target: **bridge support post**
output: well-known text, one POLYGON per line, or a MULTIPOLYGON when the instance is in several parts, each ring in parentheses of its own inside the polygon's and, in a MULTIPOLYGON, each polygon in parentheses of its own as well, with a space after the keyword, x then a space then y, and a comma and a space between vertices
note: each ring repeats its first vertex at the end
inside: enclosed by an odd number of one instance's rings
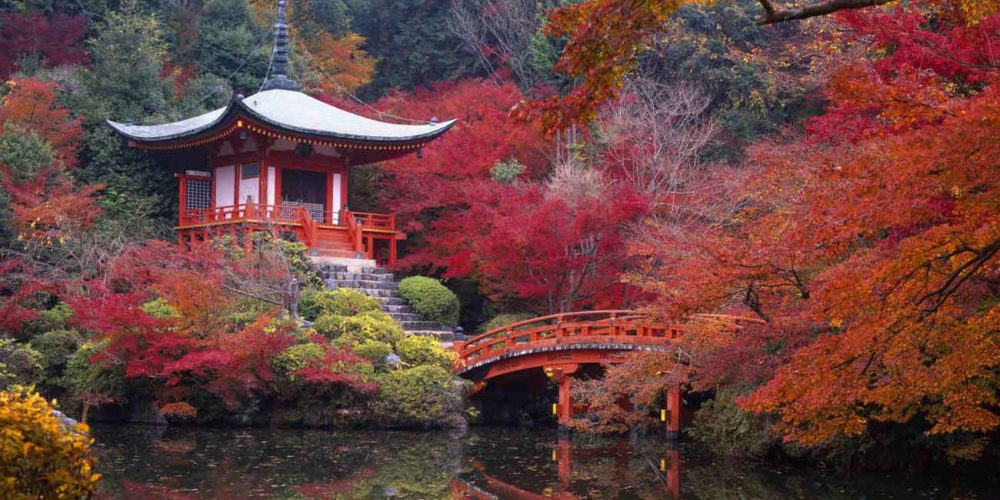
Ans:
POLYGON ((666 435, 669 440, 679 440, 682 422, 682 411, 683 403, 680 385, 676 384, 669 388, 667 394, 667 402, 666 435))
POLYGON ((579 364, 570 364, 556 367, 546 368, 545 372, 550 375, 558 385, 558 402, 555 409, 560 434, 564 435, 569 433, 569 426, 573 417, 572 394, 572 374, 576 372, 579 367, 579 364))

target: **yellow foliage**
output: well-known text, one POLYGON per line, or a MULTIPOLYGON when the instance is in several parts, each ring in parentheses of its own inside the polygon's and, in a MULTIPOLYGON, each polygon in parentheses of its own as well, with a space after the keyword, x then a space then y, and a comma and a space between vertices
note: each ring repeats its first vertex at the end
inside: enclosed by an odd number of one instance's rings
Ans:
POLYGON ((49 403, 31 389, 16 387, 11 391, 0 392, 0 498, 9 499, 62 498, 87 498, 93 493, 101 475, 93 472, 89 446, 94 442, 89 436, 89 428, 84 424, 78 424, 72 429, 67 428, 54 413, 55 402, 49 403))
POLYGON ((962 12, 968 24, 975 25, 984 18, 1000 10, 1000 0, 953 0, 962 12))
POLYGON ((319 86, 328 94, 337 95, 347 92, 353 92, 370 81, 374 71, 376 59, 369 56, 360 46, 365 42, 365 38, 358 34, 349 32, 343 37, 337 38, 327 33, 320 33, 315 36, 303 41, 307 51, 311 57, 311 65, 324 76, 319 86))

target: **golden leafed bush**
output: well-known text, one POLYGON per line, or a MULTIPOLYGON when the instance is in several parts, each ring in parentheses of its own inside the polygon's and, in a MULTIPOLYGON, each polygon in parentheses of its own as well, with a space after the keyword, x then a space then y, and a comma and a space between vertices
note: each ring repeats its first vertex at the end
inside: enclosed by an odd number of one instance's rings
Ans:
POLYGON ((16 387, 9 391, 0 392, 0 498, 11 499, 60 498, 87 498, 93 493, 100 476, 93 472, 90 448, 93 441, 89 436, 89 428, 84 424, 77 424, 71 428, 55 410, 54 406, 31 389, 16 387))

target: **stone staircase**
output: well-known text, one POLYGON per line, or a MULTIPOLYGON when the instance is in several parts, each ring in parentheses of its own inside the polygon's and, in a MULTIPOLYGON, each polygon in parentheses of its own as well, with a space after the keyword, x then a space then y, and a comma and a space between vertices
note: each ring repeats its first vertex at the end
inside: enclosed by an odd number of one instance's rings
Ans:
POLYGON ((392 273, 384 269, 372 267, 360 268, 353 266, 333 264, 319 266, 319 273, 329 289, 345 288, 355 290, 377 299, 381 304, 381 309, 398 322, 405 331, 413 334, 433 336, 444 342, 453 340, 453 332, 451 328, 436 322, 427 320, 413 310, 399 294, 398 285, 392 273))

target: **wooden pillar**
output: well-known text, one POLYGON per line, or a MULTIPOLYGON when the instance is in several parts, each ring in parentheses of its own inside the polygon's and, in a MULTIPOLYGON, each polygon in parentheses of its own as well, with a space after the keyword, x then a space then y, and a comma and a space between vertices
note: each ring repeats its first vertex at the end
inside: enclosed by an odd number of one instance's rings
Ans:
POLYGON ((186 221, 185 220, 186 196, 187 195, 186 190, 187 184, 185 175, 176 175, 179 181, 179 186, 178 225, 184 225, 186 221))
POLYGON ((683 401, 680 387, 678 383, 669 388, 667 394, 667 409, 666 430, 667 438, 675 440, 680 438, 682 411, 683 401))
POLYGON ((571 421, 573 416, 571 395, 572 385, 572 377, 565 375, 559 383, 558 410, 558 422, 560 426, 567 426, 571 421))
POLYGON ((397 257, 397 241, 394 233, 388 241, 389 243, 389 267, 394 268, 396 263, 397 257))
POLYGON ((334 207, 333 202, 334 174, 331 170, 326 173, 327 177, 326 184, 326 200, 324 210, 324 214, 318 222, 323 223, 333 223, 333 212, 339 210, 339 207, 334 207))
POLYGON ((564 433, 569 431, 569 426, 573 417, 572 394, 572 374, 576 372, 579 367, 579 364, 568 364, 544 369, 558 385, 558 401, 555 410, 560 433, 564 433))

